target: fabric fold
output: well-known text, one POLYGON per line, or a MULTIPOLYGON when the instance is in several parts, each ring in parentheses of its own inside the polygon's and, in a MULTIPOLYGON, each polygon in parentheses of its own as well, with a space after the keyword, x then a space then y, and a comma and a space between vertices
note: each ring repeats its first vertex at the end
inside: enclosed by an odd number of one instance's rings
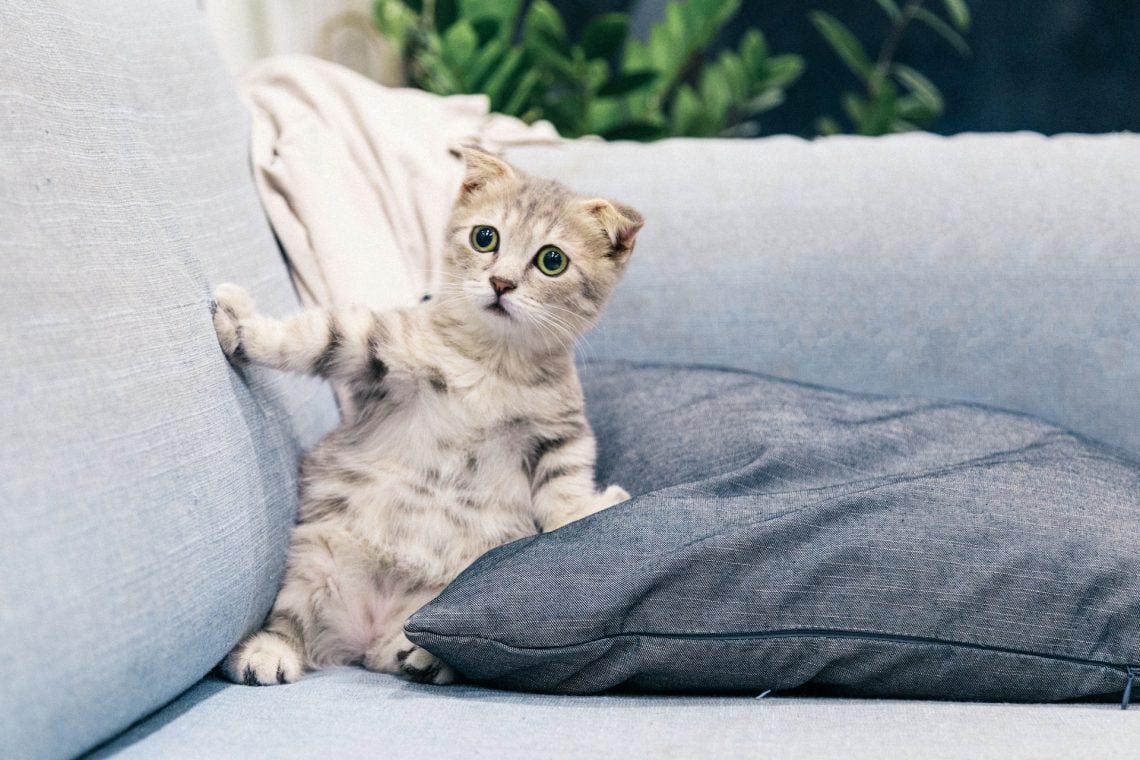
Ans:
POLYGON ((279 240, 300 297, 306 305, 342 307, 354 304, 380 309, 412 305, 436 288, 447 217, 462 176, 462 165, 452 149, 468 143, 496 151, 523 144, 553 144, 561 141, 553 127, 544 121, 530 126, 517 119, 489 113, 489 99, 482 95, 436 96, 419 90, 387 88, 341 66, 307 55, 268 58, 255 66, 243 80, 243 91, 251 112, 251 163, 261 201, 279 240))

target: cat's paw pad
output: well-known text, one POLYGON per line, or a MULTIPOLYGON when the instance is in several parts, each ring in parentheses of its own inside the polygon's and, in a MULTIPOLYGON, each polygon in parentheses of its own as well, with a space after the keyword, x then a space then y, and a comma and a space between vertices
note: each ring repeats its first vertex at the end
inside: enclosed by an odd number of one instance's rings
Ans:
POLYGON ((213 321, 220 345, 228 358, 239 361, 244 358, 242 349, 241 322, 254 314, 254 302, 246 291, 233 283, 224 283, 216 288, 212 305, 213 321))
POLYGON ((631 499, 629 493, 621 487, 617 485, 609 485, 602 494, 603 500, 609 507, 631 499))
POLYGON ((399 674, 409 680, 417 682, 441 685, 454 682, 456 677, 455 671, 429 652, 418 646, 413 645, 408 648, 397 652, 399 674))
POLYGON ((228 678, 236 683, 257 686, 292 683, 303 674, 303 665, 299 653, 281 637, 268 633, 259 633, 233 651, 226 659, 223 669, 228 678))

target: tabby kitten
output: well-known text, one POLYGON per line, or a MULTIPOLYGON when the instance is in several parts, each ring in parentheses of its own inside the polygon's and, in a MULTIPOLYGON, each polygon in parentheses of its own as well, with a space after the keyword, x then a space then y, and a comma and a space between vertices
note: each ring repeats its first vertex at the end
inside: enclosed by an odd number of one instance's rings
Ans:
POLYGON ((549 531, 629 498, 616 484, 599 492, 594 485, 595 447, 571 353, 573 339, 593 324, 627 264, 643 220, 636 211, 620 203, 575 195, 557 183, 528 177, 488 153, 465 149, 466 172, 447 233, 443 285, 437 299, 410 309, 383 312, 310 310, 282 321, 259 315, 246 291, 227 283, 216 289, 214 323, 222 348, 230 359, 325 377, 339 385, 351 399, 341 423, 302 460, 299 522, 292 535, 285 579, 264 628, 239 644, 222 666, 230 680, 253 685, 294 682, 307 669, 353 664, 423 682, 446 683, 455 677, 450 668, 403 636, 404 621, 477 557, 495 546, 542 531, 549 531))

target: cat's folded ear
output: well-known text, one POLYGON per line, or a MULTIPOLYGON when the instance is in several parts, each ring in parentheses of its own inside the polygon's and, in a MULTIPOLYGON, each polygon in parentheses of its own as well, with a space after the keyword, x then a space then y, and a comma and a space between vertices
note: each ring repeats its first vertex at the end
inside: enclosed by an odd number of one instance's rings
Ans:
POLYGON ((612 249, 610 255, 623 259, 632 252, 637 235, 644 225, 644 219, 638 211, 623 203, 597 198, 586 201, 587 210, 598 220, 609 239, 612 249))
POLYGON ((454 150, 465 163, 465 175, 461 184, 460 193, 461 199, 481 190, 490 183, 499 180, 516 178, 517 174, 513 168, 503 160, 484 150, 471 146, 463 146, 454 150))

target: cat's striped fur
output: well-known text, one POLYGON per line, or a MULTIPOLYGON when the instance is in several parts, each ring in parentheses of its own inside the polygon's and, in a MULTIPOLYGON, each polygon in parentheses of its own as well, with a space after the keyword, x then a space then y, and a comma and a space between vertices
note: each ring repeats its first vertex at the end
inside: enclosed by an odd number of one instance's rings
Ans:
POLYGON ((349 663, 440 684, 455 676, 448 667, 404 637, 403 622, 482 552, 517 538, 553 529, 629 498, 618 485, 599 492, 594 485, 595 442, 583 412, 583 397, 571 356, 572 340, 593 324, 626 265, 643 220, 623 204, 575 195, 556 183, 529 178, 488 153, 464 151, 467 173, 449 225, 443 284, 435 299, 415 308, 391 312, 311 310, 281 321, 257 314, 248 295, 235 284, 216 289, 215 324, 222 348, 234 360, 327 377, 345 392, 344 421, 303 460, 300 516, 292 538, 285 580, 263 630, 243 641, 226 659, 223 669, 231 679, 253 685, 292 682, 308 669, 349 663), (557 276, 547 276, 535 265, 536 252, 552 243, 569 257, 569 267, 557 276), (478 252, 472 243, 472 229, 487 224, 498 230, 498 251, 478 252))

